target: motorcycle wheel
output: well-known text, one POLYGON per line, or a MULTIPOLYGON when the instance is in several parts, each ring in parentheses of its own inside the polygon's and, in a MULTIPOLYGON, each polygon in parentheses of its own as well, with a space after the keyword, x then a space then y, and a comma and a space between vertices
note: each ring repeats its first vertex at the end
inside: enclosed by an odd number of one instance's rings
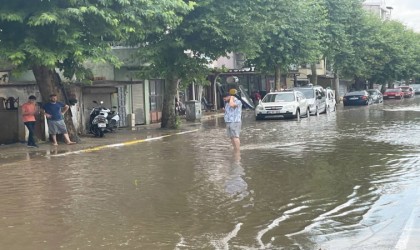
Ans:
POLYGON ((108 130, 111 132, 115 132, 113 131, 117 128, 117 124, 115 120, 110 120, 108 127, 108 130))
POLYGON ((95 126, 93 130, 94 130, 94 136, 97 137, 103 137, 104 132, 103 134, 103 132, 99 127, 95 126))

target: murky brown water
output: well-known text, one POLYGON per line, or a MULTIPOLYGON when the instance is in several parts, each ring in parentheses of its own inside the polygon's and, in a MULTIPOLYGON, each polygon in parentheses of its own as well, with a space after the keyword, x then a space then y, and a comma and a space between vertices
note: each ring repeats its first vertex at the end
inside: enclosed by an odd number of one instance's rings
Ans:
POLYGON ((32 160, 5 164, 0 168, 0 248, 13 250, 32 249, 341 249, 394 249, 407 219, 420 193, 417 187, 420 177, 420 98, 412 100, 390 101, 380 106, 339 108, 338 112, 300 120, 272 120, 256 122, 249 111, 243 125, 241 156, 233 155, 221 119, 205 122, 199 132, 171 137, 110 150, 59 157, 36 157, 32 160))

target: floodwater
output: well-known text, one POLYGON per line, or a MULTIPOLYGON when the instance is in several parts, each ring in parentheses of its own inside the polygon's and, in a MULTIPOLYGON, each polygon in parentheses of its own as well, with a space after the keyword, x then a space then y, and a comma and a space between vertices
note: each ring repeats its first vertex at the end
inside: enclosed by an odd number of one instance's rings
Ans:
POLYGON ((203 122, 196 132, 168 137, 157 140, 111 149, 54 157, 36 157, 32 160, 5 164, 0 167, 0 248, 12 250, 37 249, 393 249, 398 245, 402 232, 420 194, 417 184, 420 180, 420 97, 411 100, 391 101, 367 107, 339 107, 337 112, 307 119, 254 121, 253 112, 245 112, 241 140, 242 144, 240 156, 234 154, 226 137, 223 120, 219 119, 203 122))

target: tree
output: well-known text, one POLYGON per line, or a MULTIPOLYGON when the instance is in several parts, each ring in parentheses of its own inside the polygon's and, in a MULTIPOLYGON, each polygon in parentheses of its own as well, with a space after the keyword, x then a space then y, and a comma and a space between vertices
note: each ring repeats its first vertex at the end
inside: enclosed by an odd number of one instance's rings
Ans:
POLYGON ((165 78, 166 82, 161 124, 161 128, 176 128, 176 116, 174 108, 175 97, 179 83, 203 82, 212 70, 208 66, 209 62, 234 51, 238 52, 247 51, 251 55, 255 36, 259 29, 261 14, 261 0, 233 0, 229 1, 221 0, 208 0, 204 1, 195 1, 192 10, 182 15, 182 22, 177 26, 170 26, 165 33, 148 40, 148 42, 139 47, 139 55, 151 64, 145 69, 142 75, 165 78))
MULTIPOLYGON (((62 101, 64 97, 63 91, 56 73, 56 69, 62 70, 64 75, 70 79, 75 76, 80 80, 86 79, 90 72, 83 67, 83 63, 89 60, 96 62, 109 62, 115 65, 120 66, 118 59, 111 54, 111 44, 116 43, 121 43, 129 39, 138 43, 143 43, 150 38, 165 32, 168 27, 175 27, 183 20, 179 17, 191 10, 191 5, 183 1, 161 0, 144 1, 140 0, 106 0, 102 1, 94 0, 15 0, 13 1, 2 1, 2 7, 0 11, 0 59, 9 61, 19 70, 32 70, 40 90, 43 100, 47 100, 50 93, 57 93, 62 101)), ((72 120, 66 117, 66 122, 69 128, 71 137, 76 136, 72 120)))
POLYGON ((375 56, 376 62, 369 75, 370 81, 384 84, 393 82, 393 81, 413 78, 415 75, 420 73, 419 66, 420 62, 419 41, 418 39, 420 35, 415 33, 406 27, 401 23, 396 21, 384 21, 378 29, 380 34, 375 47, 380 49, 381 55, 375 56))
POLYGON ((282 71, 287 71, 292 64, 297 65, 303 63, 320 61, 321 51, 320 45, 323 38, 323 31, 325 27, 326 14, 325 7, 314 0, 306 1, 307 0, 289 1, 267 0, 265 3, 265 12, 267 16, 267 22, 263 29, 263 33, 259 42, 260 48, 256 55, 249 61, 257 67, 257 68, 267 72, 275 72, 275 80, 276 88, 280 90, 280 76, 282 71))
POLYGON ((408 29, 401 23, 397 21, 386 20, 382 20, 376 15, 367 12, 363 15, 362 24, 357 29, 359 35, 352 38, 352 46, 355 48, 351 58, 352 64, 347 64, 343 72, 352 77, 358 82, 364 83, 358 87, 364 87, 366 82, 383 84, 392 82, 396 80, 407 79, 413 76, 418 68, 418 50, 416 51, 418 44, 415 38, 414 32, 408 29))
POLYGON ((324 0, 327 8, 327 27, 325 31, 325 39, 322 45, 324 57, 329 61, 333 68, 334 77, 337 102, 339 101, 339 96, 338 92, 340 75, 342 74, 346 76, 350 74, 348 69, 357 66, 357 60, 355 60, 353 56, 358 48, 356 47, 355 42, 364 35, 360 33, 360 29, 363 25, 362 19, 364 12, 360 0, 324 0))

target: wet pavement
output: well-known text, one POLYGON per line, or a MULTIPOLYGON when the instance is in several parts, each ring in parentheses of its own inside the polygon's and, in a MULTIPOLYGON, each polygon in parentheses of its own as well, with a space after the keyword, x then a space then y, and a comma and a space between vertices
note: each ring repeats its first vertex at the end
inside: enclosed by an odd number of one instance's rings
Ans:
POLYGON ((6 249, 420 249, 420 243, 416 236, 420 229, 420 190, 418 186, 420 178, 420 97, 398 101, 389 100, 382 104, 365 107, 339 107, 337 112, 301 120, 275 120, 255 121, 252 112, 244 112, 241 154, 234 154, 226 137, 223 120, 219 118, 206 120, 199 124, 187 123, 178 131, 161 130, 154 127, 142 127, 135 131, 122 130, 102 138, 85 139, 78 145, 53 147, 46 144, 37 149, 28 149, 22 145, 0 146, 0 196, 1 200, 0 245, 6 249))

